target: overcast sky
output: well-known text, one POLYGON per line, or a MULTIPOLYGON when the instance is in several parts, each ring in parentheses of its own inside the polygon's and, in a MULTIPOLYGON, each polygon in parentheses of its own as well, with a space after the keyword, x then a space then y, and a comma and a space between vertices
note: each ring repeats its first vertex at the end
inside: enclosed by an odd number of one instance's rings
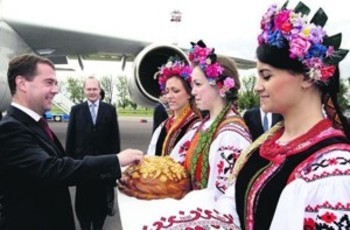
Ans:
MULTIPOLYGON (((189 47, 189 42, 203 39, 209 47, 215 47, 218 53, 255 60, 255 49, 257 45, 257 36, 260 32, 260 21, 261 17, 271 3, 283 4, 285 1, 255 0, 244 0, 240 1, 228 0, 127 0, 120 1, 116 0, 61 0, 57 1, 39 0, 0 0, 2 2, 6 17, 19 18, 24 21, 68 29, 85 31, 126 38, 155 42, 176 42, 182 47, 189 47), (182 21, 178 24, 170 22, 171 12, 176 9, 182 11, 182 21)), ((342 31, 343 37, 342 48, 350 49, 350 23, 349 8, 344 6, 346 1, 342 0, 307 0, 302 1, 311 8, 311 17, 318 7, 322 7, 329 17, 325 29, 330 36, 342 31)), ((341 76, 350 78, 350 55, 341 63, 341 76)), ((299 1, 291 0, 289 5, 294 7, 299 1)))

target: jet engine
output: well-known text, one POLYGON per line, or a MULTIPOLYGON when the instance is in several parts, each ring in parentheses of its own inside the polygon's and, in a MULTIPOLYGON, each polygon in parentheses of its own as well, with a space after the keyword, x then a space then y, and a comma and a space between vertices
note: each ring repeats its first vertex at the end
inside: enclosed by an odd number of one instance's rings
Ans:
POLYGON ((4 112, 9 104, 10 104, 11 100, 11 96, 7 81, 6 75, 2 75, 1 73, 0 78, 0 114, 3 110, 4 112))
POLYGON ((133 73, 130 80, 128 82, 128 87, 130 94, 132 98, 137 104, 142 105, 148 107, 153 107, 158 101, 159 97, 161 93, 159 85, 157 76, 160 66, 167 63, 169 57, 176 56, 181 60, 188 64, 189 62, 185 53, 179 48, 175 46, 171 45, 167 45, 151 44, 143 49, 136 57, 134 61, 133 68, 133 73))

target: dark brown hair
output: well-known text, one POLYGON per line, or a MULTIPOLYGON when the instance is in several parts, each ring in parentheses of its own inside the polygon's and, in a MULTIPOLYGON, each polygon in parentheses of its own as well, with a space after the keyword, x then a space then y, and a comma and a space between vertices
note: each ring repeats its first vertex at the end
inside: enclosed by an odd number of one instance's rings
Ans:
POLYGON ((236 66, 236 64, 232 58, 225 56, 218 55, 217 57, 217 61, 224 69, 224 70, 221 76, 223 76, 224 77, 218 81, 223 81, 227 78, 225 77, 229 77, 233 78, 234 82, 235 82, 235 86, 228 91, 226 92, 226 96, 227 100, 231 102, 237 100, 238 98, 238 90, 240 89, 241 85, 239 78, 239 75, 238 70, 236 66))
POLYGON ((16 57, 12 59, 9 63, 8 72, 7 70, 8 84, 12 95, 14 95, 16 91, 16 85, 15 80, 17 76, 21 76, 25 78, 27 81, 31 81, 33 79, 37 72, 37 64, 40 63, 46 64, 53 68, 55 71, 55 67, 53 63, 47 58, 32 54, 23 54, 21 55, 16 57))

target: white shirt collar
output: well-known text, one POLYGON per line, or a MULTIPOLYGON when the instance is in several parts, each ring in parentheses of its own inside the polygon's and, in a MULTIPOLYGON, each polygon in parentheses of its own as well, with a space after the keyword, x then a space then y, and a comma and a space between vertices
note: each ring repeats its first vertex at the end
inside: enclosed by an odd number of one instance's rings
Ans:
POLYGON ((11 105, 24 112, 32 118, 37 122, 42 118, 42 115, 40 115, 32 110, 24 106, 14 102, 12 102, 11 105))
MULTIPOLYGON (((94 103, 96 106, 97 109, 99 105, 99 100, 95 101, 94 103)), ((92 102, 88 100, 87 100, 89 108, 93 102, 92 102)))

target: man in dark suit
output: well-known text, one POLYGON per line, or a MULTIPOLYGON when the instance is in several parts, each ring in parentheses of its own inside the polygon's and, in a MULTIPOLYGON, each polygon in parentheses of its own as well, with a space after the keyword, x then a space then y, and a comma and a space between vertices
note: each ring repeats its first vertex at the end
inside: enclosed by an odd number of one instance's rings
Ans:
POLYGON ((8 82, 13 101, 7 110, 7 114, 0 122, 0 195, 1 212, 0 225, 1 230, 23 229, 30 230, 71 230, 75 229, 70 197, 68 187, 82 182, 93 181, 108 181, 118 179, 121 175, 121 167, 143 159, 141 151, 129 149, 116 154, 96 156, 88 156, 81 160, 77 160, 67 157, 62 146, 41 115, 51 109, 53 97, 58 93, 57 80, 53 63, 48 59, 29 54, 25 54, 14 58, 9 64, 8 75, 8 82))
POLYGON ((249 110, 248 110, 244 113, 243 118, 245 122, 248 127, 252 137, 253 142, 254 141, 261 135, 278 122, 282 120, 283 118, 282 116, 278 114, 269 113, 265 113, 260 109, 262 108, 253 108, 249 110))
POLYGON ((159 125, 169 117, 168 114, 166 102, 164 96, 165 98, 165 95, 161 95, 159 99, 159 103, 155 106, 153 116, 153 126, 152 133, 156 130, 159 125))
MULTIPOLYGON (((115 107, 100 100, 100 95, 101 89, 99 81, 93 77, 88 77, 84 83, 84 93, 87 100, 80 104, 73 106, 71 110, 66 139, 66 150, 69 155, 76 159, 81 159, 88 155, 97 155, 118 152, 120 151, 120 142, 118 121, 115 107)), ((107 214, 114 215, 114 191, 115 181, 111 180, 108 184, 97 181, 93 183, 89 182, 83 182, 77 185, 76 192, 76 200, 75 204, 77 217, 83 230, 90 229, 97 230, 102 229, 107 214)))

